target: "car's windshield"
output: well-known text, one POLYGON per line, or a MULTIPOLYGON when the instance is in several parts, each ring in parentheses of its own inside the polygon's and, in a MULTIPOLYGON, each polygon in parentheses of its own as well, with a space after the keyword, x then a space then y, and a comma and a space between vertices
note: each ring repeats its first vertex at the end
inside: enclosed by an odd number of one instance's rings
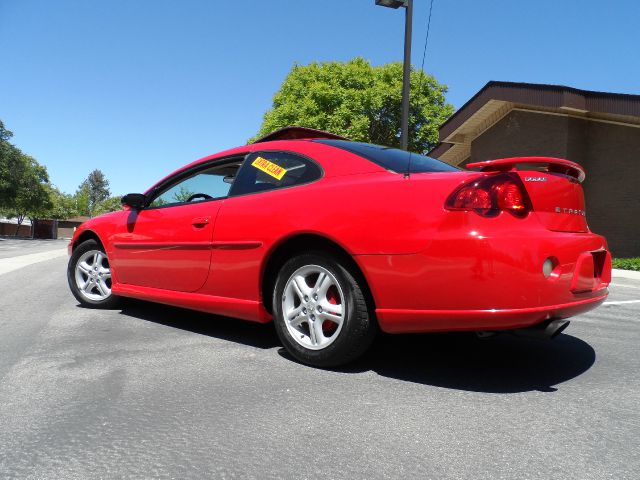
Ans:
POLYGON ((398 149, 365 143, 342 140, 319 139, 314 141, 336 147, 358 155, 381 166, 386 169, 398 173, 404 173, 449 172, 460 171, 460 169, 438 160, 427 156, 398 149), (411 167, 409 171, 409 163, 411 167))

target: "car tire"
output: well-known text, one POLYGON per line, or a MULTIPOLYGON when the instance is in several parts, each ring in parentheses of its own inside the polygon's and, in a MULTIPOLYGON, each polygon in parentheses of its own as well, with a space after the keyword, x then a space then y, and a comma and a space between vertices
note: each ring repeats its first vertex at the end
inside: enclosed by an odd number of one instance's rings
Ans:
POLYGON ((111 292, 111 271, 107 256, 102 246, 95 240, 89 238, 74 249, 69 261, 67 271, 67 277, 70 289, 74 296, 82 306, 90 308, 114 308, 120 303, 120 298, 111 292))
POLYGON ((363 354, 370 347, 378 328, 377 323, 373 317, 361 285, 355 276, 342 264, 322 252, 315 252, 297 255, 286 262, 279 271, 275 284, 273 300, 274 320, 276 331, 285 348, 294 358, 303 363, 318 367, 336 367, 349 363, 363 354))

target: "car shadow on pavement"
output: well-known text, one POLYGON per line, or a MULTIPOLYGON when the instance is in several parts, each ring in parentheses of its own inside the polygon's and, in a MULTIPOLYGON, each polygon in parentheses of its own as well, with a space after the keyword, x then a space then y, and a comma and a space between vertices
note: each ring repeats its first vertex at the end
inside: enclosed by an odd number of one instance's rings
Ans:
POLYGON ((562 334, 553 340, 538 340, 519 338, 506 334, 480 340, 473 333, 443 333, 439 334, 381 335, 367 355, 353 365, 348 371, 372 370, 382 376, 428 385, 467 391, 494 393, 514 393, 530 391, 553 392, 557 390, 555 386, 568 381, 586 372, 595 362, 596 354, 593 348, 586 342, 570 335, 562 334))
POLYGON ((138 300, 125 299, 121 309, 121 314, 173 328, 243 344, 253 347, 264 349, 269 349, 281 345, 271 324, 266 325, 190 310, 138 300))
MULTIPOLYGON (((400 335, 380 334, 369 351, 360 360, 334 371, 351 374, 373 371, 382 376, 420 384, 467 391, 494 393, 514 393, 531 391, 554 392, 559 385, 583 374, 594 364, 596 357, 594 349, 585 341, 563 333, 553 340, 532 340, 504 334, 480 340, 473 333, 440 333, 400 335)), ((269 349, 281 346, 272 324, 260 324, 138 300, 126 299, 121 311, 123 315, 166 326, 262 349, 269 349)), ((296 362, 282 347, 277 352, 289 361, 296 362)))

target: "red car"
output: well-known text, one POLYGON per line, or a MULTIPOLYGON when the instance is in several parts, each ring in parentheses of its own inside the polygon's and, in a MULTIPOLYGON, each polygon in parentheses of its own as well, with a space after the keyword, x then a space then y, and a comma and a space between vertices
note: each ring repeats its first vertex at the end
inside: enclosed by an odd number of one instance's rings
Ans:
POLYGON ((349 141, 334 134, 290 126, 248 145, 199 159, 165 178, 144 193, 123 196, 124 209, 89 220, 78 229, 70 245, 69 286, 83 306, 111 308, 120 297, 132 297, 259 322, 274 321, 281 342, 296 359, 315 366, 336 366, 353 360, 368 348, 378 328, 386 332, 478 331, 485 332, 509 331, 552 338, 568 325, 565 318, 593 309, 607 298, 612 263, 605 238, 588 231, 582 185, 585 174, 579 165, 563 159, 532 157, 495 160, 468 165, 465 171, 425 156, 385 147, 349 141))

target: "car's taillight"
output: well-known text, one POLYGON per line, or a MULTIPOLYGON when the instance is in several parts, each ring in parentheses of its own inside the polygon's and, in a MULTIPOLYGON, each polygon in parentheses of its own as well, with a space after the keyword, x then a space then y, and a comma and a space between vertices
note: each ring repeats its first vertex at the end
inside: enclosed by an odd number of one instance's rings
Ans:
POLYGON ((520 179, 517 174, 508 173, 486 176, 457 188, 448 198, 444 207, 450 210, 472 210, 481 215, 489 217, 497 215, 502 211, 507 211, 517 217, 525 217, 531 210, 531 204, 520 179))

